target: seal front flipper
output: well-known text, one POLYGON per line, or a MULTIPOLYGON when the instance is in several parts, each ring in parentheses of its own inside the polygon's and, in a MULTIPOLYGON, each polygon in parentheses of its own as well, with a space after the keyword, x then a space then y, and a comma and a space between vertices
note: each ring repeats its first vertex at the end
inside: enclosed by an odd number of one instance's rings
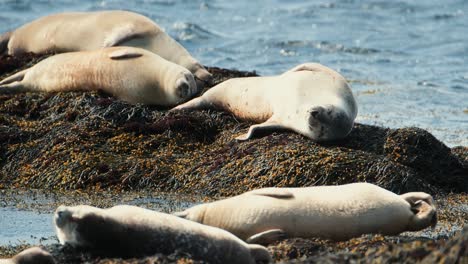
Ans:
POLYGON ((254 244, 267 245, 282 239, 285 239, 287 236, 285 232, 281 229, 272 229, 253 235, 246 239, 246 242, 250 244, 254 244))
POLYGON ((146 34, 150 33, 140 30, 132 24, 126 24, 124 25, 118 26, 112 29, 112 31, 108 34, 106 34, 106 36, 102 44, 102 47, 110 47, 119 46, 123 44, 125 42, 138 38, 144 38, 146 34))
POLYGON ((252 191, 247 194, 253 195, 257 195, 266 196, 279 199, 290 199, 294 198, 294 194, 288 190, 279 188, 272 189, 270 188, 264 188, 266 189, 261 189, 252 191))
POLYGON ((212 105, 211 103, 207 102, 203 96, 192 99, 192 100, 189 101, 175 107, 170 110, 169 111, 169 112, 173 112, 185 110, 192 111, 190 110, 203 109, 207 109, 211 107, 212 105))
POLYGON ((109 58, 110 58, 114 60, 127 59, 135 58, 143 56, 143 54, 134 49, 123 48, 112 52, 108 54, 109 58))
POLYGON ((284 125, 281 124, 274 120, 270 119, 265 122, 260 124, 252 125, 247 133, 236 137, 236 140, 243 141, 250 139, 259 134, 261 134, 272 131, 285 129, 284 125))

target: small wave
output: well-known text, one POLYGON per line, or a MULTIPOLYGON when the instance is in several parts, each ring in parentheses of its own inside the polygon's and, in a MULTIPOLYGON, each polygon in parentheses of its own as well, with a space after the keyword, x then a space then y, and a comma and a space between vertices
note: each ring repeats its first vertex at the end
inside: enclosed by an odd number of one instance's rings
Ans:
POLYGON ((198 25, 198 24, 182 22, 178 22, 178 23, 173 24, 172 29, 176 31, 175 35, 177 40, 185 41, 189 40, 200 39, 209 39, 215 37, 222 37, 221 34, 215 33, 204 28, 198 25))
POLYGON ((463 11, 459 10, 455 11, 457 12, 449 13, 435 14, 433 17, 434 20, 446 20, 458 17, 463 15, 464 13, 463 11))
POLYGON ((301 47, 312 47, 319 50, 331 53, 342 52, 356 54, 364 55, 378 53, 380 52, 380 50, 371 48, 357 47, 347 47, 341 44, 330 43, 326 41, 314 42, 294 40, 292 41, 287 41, 278 43, 278 46, 285 50, 288 50, 288 48, 301 47))

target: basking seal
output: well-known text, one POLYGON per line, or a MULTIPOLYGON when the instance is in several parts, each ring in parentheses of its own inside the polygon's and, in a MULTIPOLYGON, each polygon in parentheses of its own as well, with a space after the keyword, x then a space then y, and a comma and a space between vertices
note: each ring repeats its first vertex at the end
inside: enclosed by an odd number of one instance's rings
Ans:
POLYGON ((299 188, 265 188, 252 191, 227 199, 199 205, 174 214, 180 217, 204 224, 222 228, 250 243, 268 244, 280 237, 317 237, 335 240, 343 240, 369 233, 378 233, 386 235, 396 235, 405 231, 417 231, 437 223, 436 211, 432 198, 428 193, 414 192, 398 195, 372 184, 366 183, 354 183, 340 186, 323 186, 299 188))
POLYGON ((128 102, 168 106, 172 106, 187 100, 195 94, 197 89, 193 76, 189 71, 181 66, 166 60, 155 54, 140 48, 126 47, 113 47, 90 51, 73 52, 54 55, 43 60, 30 68, 17 73, 0 81, 0 93, 12 93, 32 91, 40 91, 53 92, 79 90, 94 90, 101 89, 128 102))
POLYGON ((203 82, 211 82, 211 74, 195 59, 191 56, 189 52, 176 41, 169 36, 155 23, 147 17, 133 12, 113 10, 115 11, 81 12, 71 12, 54 14, 37 19, 3 35, 0 39, 0 53, 7 51, 11 55, 17 55, 28 52, 32 52, 38 54, 93 50, 105 47, 120 46, 129 46, 143 48, 155 53, 168 60, 185 67, 203 82))
POLYGON ((61 244, 69 243, 73 246, 85 247, 98 250, 112 256, 127 257, 139 257, 158 253, 170 254, 176 251, 189 254, 195 259, 202 260, 212 263, 254 263, 258 261, 272 261, 269 253, 265 248, 259 245, 250 245, 224 230, 204 225, 170 215, 133 206, 121 205, 106 209, 102 209, 84 205, 72 207, 61 206, 57 209, 54 216, 55 227, 57 235, 61 244))
POLYGON ((10 259, 0 259, 0 264, 54 264, 56 263, 53 257, 46 251, 38 247, 33 247, 22 251, 10 259))
POLYGON ((322 65, 314 63, 306 63, 297 66, 279 76, 238 78, 230 79, 212 88, 201 96, 176 107, 172 110, 186 110, 212 108, 218 108, 230 112, 239 118, 263 123, 251 126, 247 134, 237 137, 238 140, 246 140, 252 138, 259 130, 289 129, 317 141, 333 140, 343 138, 351 131, 357 112, 357 106, 352 93, 345 79, 338 73, 322 65))

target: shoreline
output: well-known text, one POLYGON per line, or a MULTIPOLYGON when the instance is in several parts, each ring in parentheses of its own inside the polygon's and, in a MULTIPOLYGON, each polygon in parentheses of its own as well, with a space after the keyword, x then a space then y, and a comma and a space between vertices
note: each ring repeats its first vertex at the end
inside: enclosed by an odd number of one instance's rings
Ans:
MULTIPOLYGON (((41 189, 37 192, 51 192, 60 197, 69 192, 74 193, 79 202, 96 202, 96 205, 109 206, 126 195, 144 197, 162 192, 177 196, 197 197, 195 203, 235 195, 256 188, 275 186, 290 187, 343 184, 360 181, 371 182, 394 192, 425 191, 439 198, 440 220, 448 230, 451 224, 461 228, 467 225, 466 219, 468 199, 468 146, 449 148, 425 130, 413 127, 393 129, 356 123, 349 137, 339 141, 318 144, 292 132, 277 132, 244 142, 238 142, 233 139, 248 128, 249 123, 239 121, 227 113, 212 111, 170 113, 157 107, 127 104, 101 92, 68 92, 64 93, 29 93, 13 95, 0 95, 0 193, 5 200, 4 205, 16 203, 19 199, 9 199, 8 193, 18 189, 26 192, 30 189, 41 189), (91 197, 92 192, 115 198, 106 204, 103 199, 91 197)), ((422 233, 392 237, 369 235, 343 242, 335 242, 311 239, 287 239, 269 246, 276 260, 303 262, 331 261, 340 262, 376 262, 394 259, 411 262, 442 257, 453 258, 453 254, 461 258, 466 253, 468 227, 457 235, 448 234, 441 229, 428 238, 422 233)), ((146 260, 161 263, 175 262, 187 256, 157 256, 144 259, 122 260, 105 260, 96 255, 53 244, 45 247, 63 263, 80 263, 85 260, 95 263, 140 263, 146 260)), ((24 58, 12 58, 8 61, 0 60, 0 77, 33 63, 42 58, 29 55, 24 58), (5 71, 5 62, 14 65, 5 71)), ((252 76, 257 73, 208 67, 214 75, 214 84, 233 77, 252 76)), ((6 256, 13 254, 26 245, 0 247, 0 255, 6 256)))

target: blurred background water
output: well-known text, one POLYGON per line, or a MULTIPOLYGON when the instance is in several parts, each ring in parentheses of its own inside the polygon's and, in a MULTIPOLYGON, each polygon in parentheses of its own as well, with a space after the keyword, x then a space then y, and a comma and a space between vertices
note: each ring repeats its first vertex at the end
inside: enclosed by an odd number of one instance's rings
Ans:
POLYGON ((468 1, 462 0, 388 1, 328 0, 308 1, 302 0, 284 1, 266 0, 262 1, 186 0, 114 0, 102 1, 80 0, 0 0, 0 32, 10 30, 41 16, 62 11, 91 11, 109 9, 123 9, 139 12, 154 20, 205 65, 256 71, 262 75, 278 74, 300 63, 312 61, 324 64, 340 72, 350 81, 359 105, 358 122, 396 128, 400 127, 415 126, 427 129, 449 146, 468 145, 468 1))

